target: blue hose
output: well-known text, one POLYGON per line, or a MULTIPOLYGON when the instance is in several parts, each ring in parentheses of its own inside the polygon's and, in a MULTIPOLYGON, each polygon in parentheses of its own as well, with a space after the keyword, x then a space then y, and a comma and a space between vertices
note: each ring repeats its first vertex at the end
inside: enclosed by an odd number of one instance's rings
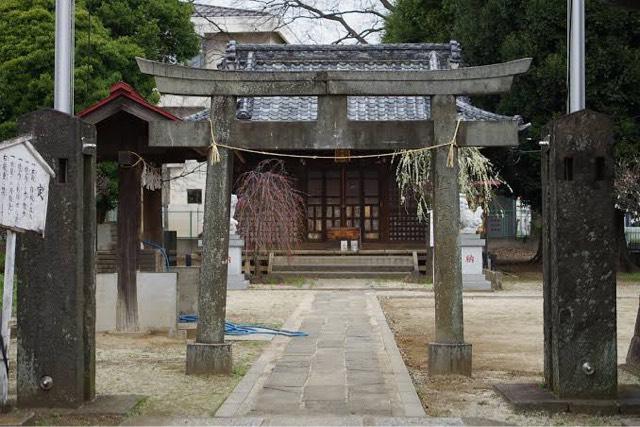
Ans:
MULTIPOLYGON (((231 322, 225 321, 225 335, 238 336, 243 336, 255 334, 259 334, 278 335, 290 337, 301 337, 308 336, 307 333, 300 331, 290 331, 288 330, 271 328, 259 325, 243 324, 236 324, 231 322)), ((187 315, 179 315, 179 322, 184 323, 194 323, 198 321, 198 316, 194 314, 187 315)))
POLYGON ((169 269, 170 267, 169 259, 165 248, 161 245, 154 242, 150 241, 143 240, 143 244, 148 245, 155 248, 159 250, 163 256, 165 263, 165 271, 169 269))

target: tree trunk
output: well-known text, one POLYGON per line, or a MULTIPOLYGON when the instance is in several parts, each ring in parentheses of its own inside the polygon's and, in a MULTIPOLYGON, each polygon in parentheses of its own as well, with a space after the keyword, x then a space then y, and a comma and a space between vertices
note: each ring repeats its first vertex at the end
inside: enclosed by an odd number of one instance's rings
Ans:
POLYGON ((616 229, 616 235, 618 255, 617 271, 627 273, 640 271, 640 267, 635 264, 632 259, 627 245, 624 230, 624 212, 620 210, 616 209, 615 225, 616 229))

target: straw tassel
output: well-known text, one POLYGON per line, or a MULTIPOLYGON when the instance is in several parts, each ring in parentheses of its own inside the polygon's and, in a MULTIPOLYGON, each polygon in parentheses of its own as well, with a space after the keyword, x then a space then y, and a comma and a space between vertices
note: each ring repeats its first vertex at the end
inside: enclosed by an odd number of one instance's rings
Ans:
POLYGON ((213 128, 213 124, 211 120, 209 120, 210 124, 211 138, 210 155, 209 156, 210 164, 212 165, 221 161, 221 159, 217 144, 215 140, 215 138, 213 128))
POLYGON ((447 165, 450 169, 454 167, 455 155, 455 148, 457 148, 457 136, 459 129, 461 121, 462 120, 458 118, 454 134, 450 142, 448 155, 447 160, 447 165))

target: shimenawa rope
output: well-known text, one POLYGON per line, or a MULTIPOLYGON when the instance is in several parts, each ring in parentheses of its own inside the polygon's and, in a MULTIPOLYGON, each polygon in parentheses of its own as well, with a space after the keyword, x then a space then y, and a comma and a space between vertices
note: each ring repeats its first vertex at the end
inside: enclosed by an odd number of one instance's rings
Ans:
MULTIPOLYGON (((213 129, 213 122, 209 119, 211 134, 211 138, 212 142, 210 146, 210 164, 218 163, 221 159, 218 147, 244 152, 269 156, 274 157, 279 157, 305 159, 310 159, 314 160, 319 159, 338 160, 361 159, 391 157, 398 155, 398 152, 376 154, 347 156, 336 156, 302 155, 272 152, 231 146, 216 142, 213 129)), ((447 162, 448 167, 453 167, 455 148, 457 145, 456 140, 460 125, 461 120, 458 118, 453 136, 450 142, 416 149, 401 150, 399 154, 409 154, 450 146, 447 162)))

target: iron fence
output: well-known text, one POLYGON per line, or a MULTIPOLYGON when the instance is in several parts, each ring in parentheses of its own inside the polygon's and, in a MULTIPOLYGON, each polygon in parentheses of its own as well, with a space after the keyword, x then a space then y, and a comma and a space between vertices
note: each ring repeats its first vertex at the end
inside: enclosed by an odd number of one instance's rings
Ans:
POLYGON ((165 230, 172 230, 177 232, 177 238, 198 238, 201 234, 203 230, 203 219, 204 213, 202 209, 188 210, 182 210, 163 208, 163 225, 165 230))
POLYGON ((640 252, 640 227, 625 227, 625 236, 628 247, 635 252, 640 252))

